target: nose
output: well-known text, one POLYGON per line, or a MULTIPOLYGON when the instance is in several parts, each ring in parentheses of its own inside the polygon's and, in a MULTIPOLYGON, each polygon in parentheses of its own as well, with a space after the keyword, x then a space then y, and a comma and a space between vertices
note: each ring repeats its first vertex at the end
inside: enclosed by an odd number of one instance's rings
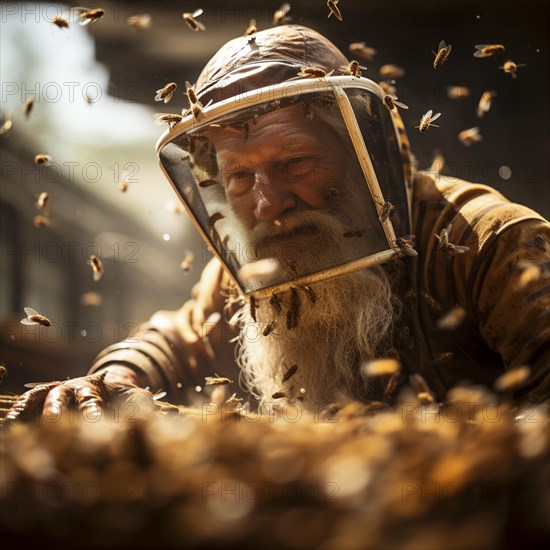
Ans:
POLYGON ((273 221, 287 211, 293 210, 297 204, 297 198, 283 181, 277 181, 279 178, 271 171, 261 169, 256 172, 256 181, 255 185, 256 199, 256 203, 254 211, 255 218, 257 222, 273 221))

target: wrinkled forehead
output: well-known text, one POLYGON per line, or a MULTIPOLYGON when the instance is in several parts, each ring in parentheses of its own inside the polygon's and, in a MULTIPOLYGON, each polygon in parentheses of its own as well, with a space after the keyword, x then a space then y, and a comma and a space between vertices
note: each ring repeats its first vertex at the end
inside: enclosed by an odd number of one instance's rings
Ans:
POLYGON ((285 151, 300 147, 328 147, 337 137, 337 133, 326 121, 311 117, 306 117, 304 105, 300 104, 286 107, 273 112, 211 126, 204 131, 204 135, 213 143, 218 154, 229 155, 246 150, 254 150, 258 151, 257 147, 261 146, 285 151))

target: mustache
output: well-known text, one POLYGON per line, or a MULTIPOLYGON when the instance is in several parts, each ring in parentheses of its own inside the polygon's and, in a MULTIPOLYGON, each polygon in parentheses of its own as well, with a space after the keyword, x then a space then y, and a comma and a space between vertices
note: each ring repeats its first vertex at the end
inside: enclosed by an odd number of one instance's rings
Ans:
POLYGON ((280 244, 304 237, 320 238, 321 237, 332 237, 345 231, 347 226, 335 218, 334 213, 321 210, 310 210, 308 211, 294 212, 286 215, 278 220, 278 225, 272 221, 266 222, 261 222, 254 227, 250 234, 251 239, 254 244, 260 248, 280 244))

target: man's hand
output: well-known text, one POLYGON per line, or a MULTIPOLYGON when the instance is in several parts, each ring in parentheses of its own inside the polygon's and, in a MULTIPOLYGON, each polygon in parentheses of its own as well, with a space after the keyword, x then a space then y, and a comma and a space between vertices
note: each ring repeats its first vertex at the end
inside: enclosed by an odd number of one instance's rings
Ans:
POLYGON ((4 426, 16 421, 27 422, 44 418, 60 417, 64 412, 68 412, 72 408, 78 409, 89 419, 102 416, 104 409, 110 401, 119 398, 126 399, 134 393, 140 393, 144 391, 138 385, 139 381, 137 374, 133 370, 123 366, 110 366, 105 369, 92 375, 63 381, 57 381, 38 385, 20 396, 11 408, 4 420, 4 426))

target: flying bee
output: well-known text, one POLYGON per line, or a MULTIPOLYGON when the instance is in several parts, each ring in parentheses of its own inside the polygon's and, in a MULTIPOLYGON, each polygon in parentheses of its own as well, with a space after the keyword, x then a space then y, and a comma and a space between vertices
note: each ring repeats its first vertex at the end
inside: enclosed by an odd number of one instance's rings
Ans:
MULTIPOLYGON (((185 112, 185 115, 192 113, 195 120, 199 116, 202 111, 204 107, 202 103, 199 101, 193 86, 187 81, 185 83, 186 90, 184 93, 186 94, 190 104, 190 108, 185 112)), ((207 105, 207 108, 210 103, 207 105)))
POLYGON ((40 228, 48 227, 50 225, 50 221, 48 217, 39 214, 34 217, 33 223, 35 227, 40 228))
POLYGON ((151 27, 152 21, 152 17, 148 14, 141 14, 137 15, 131 16, 126 19, 126 23, 131 26, 139 30, 145 30, 151 27))
POLYGON ((52 159, 50 155, 46 154, 37 154, 34 158, 34 160, 35 164, 40 165, 49 166, 52 159))
POLYGON ((528 366, 522 366, 506 372, 499 377, 497 379, 494 384, 494 388, 496 391, 503 392, 513 390, 521 386, 529 378, 531 371, 528 366))
POLYGON ((349 44, 349 50, 350 52, 363 58, 367 61, 372 61, 377 54, 376 50, 366 45, 365 42, 358 42, 349 44))
POLYGON ((81 305, 86 306, 97 306, 101 305, 102 301, 102 296, 95 292, 86 292, 80 296, 80 301, 81 305))
POLYGON ((49 194, 46 192, 42 192, 38 197, 36 204, 37 208, 46 212, 48 211, 49 207, 49 194))
POLYGON ((92 267, 93 273, 93 278, 94 282, 98 282, 102 277, 104 272, 104 268, 102 263, 100 259, 94 255, 89 256, 88 264, 92 267))
POLYGON ((206 28, 204 24, 196 20, 196 18, 203 14, 203 9, 200 8, 191 13, 185 11, 182 15, 184 21, 191 30, 196 31, 205 31, 206 28))
POLYGON ((438 313, 441 313, 442 309, 442 307, 440 303, 434 298, 429 294, 421 290, 420 294, 425 301, 432 310, 438 313))
POLYGON ((156 91, 156 94, 154 100, 157 101, 164 101, 165 104, 171 100, 174 93, 177 88, 177 84, 173 82, 168 83, 162 88, 156 91))
POLYGON ((496 91, 485 91, 481 96, 476 111, 477 117, 482 118, 490 109, 492 103, 492 99, 496 96, 496 91))
POLYGON ((327 73, 325 69, 315 66, 310 66, 306 67, 302 67, 296 75, 307 78, 322 78, 330 76, 332 74, 333 70, 327 73))
POLYGON ((274 399, 278 399, 285 398, 287 397, 287 393, 283 391, 278 391, 278 392, 273 393, 271 397, 274 399))
POLYGON ((434 115, 432 110, 427 111, 421 118, 419 126, 415 126, 415 128, 418 128, 420 132, 425 132, 430 126, 436 127, 440 127, 431 123, 440 117, 442 113, 438 113, 434 115))
POLYGON ((97 21, 102 18, 105 12, 102 8, 89 9, 76 7, 71 9, 79 13, 79 24, 83 26, 91 23, 95 23, 97 21))
POLYGON ((330 18, 331 15, 334 15, 336 19, 340 20, 338 21, 343 21, 343 18, 340 10, 337 6, 339 0, 327 0, 327 7, 329 8, 329 12, 328 17, 330 18))
POLYGON ((398 97, 394 95, 393 95, 388 94, 384 95, 383 100, 385 105, 389 111, 393 111, 396 107, 400 107, 404 109, 408 109, 408 106, 398 101, 398 97))
POLYGON ((217 212, 210 216, 210 217, 208 221, 209 229, 212 230, 217 222, 225 217, 222 213, 218 212, 217 212))
POLYGON ((329 189, 326 195, 327 198, 332 198, 337 197, 341 194, 340 193, 339 189, 333 187, 329 189))
POLYGON ((432 163, 427 171, 430 172, 434 173, 435 175, 439 175, 443 169, 445 165, 445 161, 444 157, 440 154, 439 153, 434 156, 432 163))
POLYGON ((398 372, 393 373, 388 382, 384 390, 384 397, 388 398, 392 396, 400 383, 404 381, 404 376, 400 371, 396 371, 398 372))
POLYGON ((252 318, 254 322, 257 322, 257 317, 256 313, 257 309, 257 303, 255 297, 252 295, 250 295, 249 305, 251 318, 252 318))
POLYGON ((70 27, 69 26, 69 21, 65 18, 61 16, 56 15, 49 21, 61 29, 70 27))
POLYGON ((0 135, 7 135, 11 129, 13 125, 13 122, 11 112, 6 115, 6 116, 0 127, 0 135))
POLYGON ((186 274, 189 273, 192 267, 194 258, 194 254, 190 251, 186 249, 184 257, 180 264, 180 267, 186 274))
POLYGON ((392 213, 395 209, 395 207, 388 201, 382 203, 382 201, 377 201, 380 207, 379 212, 379 218, 381 223, 383 223, 387 221, 392 213))
POLYGON ((296 288, 292 287, 290 290, 290 300, 289 309, 287 313, 287 320, 286 324, 288 331, 298 326, 299 315, 300 311, 301 301, 296 288))
POLYGON ((361 237, 364 235, 364 231, 360 230, 351 230, 343 233, 342 236, 345 238, 361 237))
POLYGON ((443 352, 445 353, 433 354, 432 358, 435 364, 439 364, 444 363, 452 359, 453 357, 453 353, 451 352, 443 352))
POLYGON ((128 190, 129 185, 127 181, 125 180, 121 180, 118 185, 120 191, 124 193, 128 190))
POLYGON ((205 377, 205 384, 206 386, 215 385, 227 385, 234 382, 234 381, 228 378, 219 376, 216 372, 214 377, 205 377))
POLYGON ((474 57, 479 58, 484 58, 499 54, 505 52, 505 46, 500 44, 481 44, 479 45, 475 45, 476 50, 473 54, 474 57))
MULTIPOLYGON (((395 86, 394 86, 390 83, 387 81, 383 80, 378 83, 378 84, 385 94, 395 96, 397 92, 397 90, 395 86)), ((369 98, 371 97, 367 96, 365 97, 371 99, 369 98)), ((368 111, 370 115, 370 110, 368 110, 368 111)))
POLYGON ((414 247, 414 241, 415 235, 408 235, 404 237, 400 237, 395 240, 395 244, 399 249, 401 253, 410 256, 417 256, 418 254, 414 247))
POLYGON ((465 253, 469 251, 469 247, 465 246, 457 245, 450 243, 449 238, 449 234, 452 228, 452 224, 448 224, 447 228, 442 229, 440 234, 435 236, 439 241, 439 247, 442 251, 454 256, 465 253))
POLYGON ((295 375, 298 370, 298 365, 295 364, 288 368, 288 369, 284 375, 282 380, 282 384, 286 382, 295 375))
POLYGON ((437 321, 437 328, 440 330, 455 330, 464 320, 466 316, 466 310, 460 306, 456 306, 447 313, 437 321))
POLYGON ((405 72, 402 68, 394 64, 385 64, 379 68, 380 77, 384 80, 390 81, 404 76, 405 72))
POLYGON ((432 393, 425 379, 421 374, 415 373, 410 376, 409 379, 411 385, 417 393, 421 393, 425 392, 428 393, 432 393))
POLYGON ((244 36, 251 36, 257 33, 258 29, 256 25, 256 21, 255 19, 251 19, 249 24, 244 33, 244 36))
POLYGON ((276 312, 278 314, 282 313, 282 306, 281 301, 279 297, 276 293, 273 293, 269 299, 269 303, 276 312))
POLYGON ((522 271, 518 281, 518 285, 520 288, 524 288, 532 282, 538 280, 541 276, 541 269, 536 264, 523 263, 518 266, 522 271))
POLYGON ((469 146, 482 140, 482 136, 479 132, 479 127, 473 127, 462 131, 458 134, 458 138, 461 143, 466 146, 469 146))
POLYGON ((439 44, 437 53, 432 51, 435 57, 433 64, 434 69, 439 68, 448 58, 451 52, 452 46, 450 45, 446 46, 445 42, 443 39, 439 44))
POLYGON ((291 20, 291 17, 287 15, 291 8, 290 3, 286 2, 281 5, 279 9, 274 12, 273 19, 273 26, 276 26, 287 23, 291 20))
POLYGON ((297 287, 304 292, 312 304, 315 304, 317 299, 317 295, 311 287, 307 285, 302 285, 304 286, 297 287))
POLYGON ((367 70, 367 67, 363 66, 360 65, 358 61, 354 60, 353 60, 346 66, 342 66, 341 69, 347 73, 345 74, 348 74, 355 77, 360 78, 362 75, 361 69, 366 70, 367 70))
POLYGON ((28 119, 32 111, 34 104, 34 99, 31 97, 25 101, 24 108, 24 114, 27 119, 28 119))
POLYGON ((298 277, 299 274, 298 273, 296 261, 292 260, 286 260, 285 263, 287 267, 292 273, 294 276, 298 277))
POLYGON ((417 398, 420 402, 422 404, 426 405, 435 403, 435 399, 432 393, 428 392, 420 392, 417 394, 417 398))
POLYGON ((271 334, 276 325, 276 321, 274 320, 272 320, 266 325, 262 332, 262 334, 265 338, 266 337, 270 334, 271 334))
POLYGON ((464 99, 470 96, 470 89, 466 86, 447 86, 447 95, 449 99, 453 100, 464 99))
POLYGON ((27 317, 21 320, 21 324, 27 325, 31 325, 38 324, 47 327, 51 326, 51 321, 47 318, 39 313, 31 307, 24 307, 24 310, 27 316, 27 317))
POLYGON ((400 362, 394 358, 387 357, 387 358, 374 359, 363 364, 361 368, 362 373, 367 377, 376 377, 393 375, 399 371, 401 367, 400 362))
POLYGON ((181 121, 183 117, 177 114, 163 113, 155 113, 154 116, 156 120, 156 124, 167 124, 170 129, 176 124, 181 121))
POLYGON ((504 64, 504 65, 499 67, 499 69, 501 69, 506 73, 510 74, 512 78, 516 79, 518 77, 517 76, 516 72, 519 67, 523 67, 527 65, 525 64, 517 64, 513 61, 511 60, 507 60, 504 64))

